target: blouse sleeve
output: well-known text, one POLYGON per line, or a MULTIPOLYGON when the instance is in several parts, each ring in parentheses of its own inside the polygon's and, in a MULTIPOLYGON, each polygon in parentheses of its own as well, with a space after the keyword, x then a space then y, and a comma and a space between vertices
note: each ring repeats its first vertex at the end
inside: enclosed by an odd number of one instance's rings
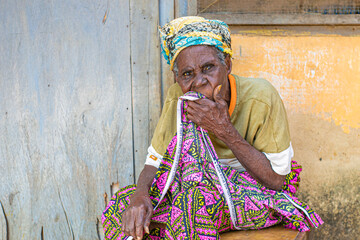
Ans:
POLYGON ((284 105, 277 91, 271 86, 266 92, 262 94, 262 99, 252 99, 247 103, 251 105, 251 109, 249 129, 249 137, 252 139, 247 139, 256 149, 264 153, 270 162, 273 169, 277 174, 285 175, 291 172, 291 159, 293 156, 293 151, 290 140, 290 135, 287 117, 284 105))

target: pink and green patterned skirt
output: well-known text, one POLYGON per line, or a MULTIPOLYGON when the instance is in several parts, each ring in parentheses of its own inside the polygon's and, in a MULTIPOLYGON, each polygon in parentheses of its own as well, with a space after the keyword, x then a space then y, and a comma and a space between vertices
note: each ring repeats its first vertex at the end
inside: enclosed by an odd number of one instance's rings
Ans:
MULTIPOLYGON (((282 191, 275 191, 264 187, 246 172, 240 172, 228 166, 219 165, 218 158, 206 131, 197 126, 186 118, 186 112, 187 102, 182 100, 194 100, 201 97, 198 93, 190 92, 180 99, 178 105, 178 130, 167 149, 149 192, 150 197, 155 210, 151 222, 163 223, 167 227, 151 229, 150 234, 145 234, 144 239, 219 239, 219 233, 232 230, 262 229, 281 223, 287 228, 297 229, 299 231, 309 231, 311 227, 317 227, 323 223, 320 217, 308 206, 294 196, 299 185, 301 168, 296 162, 292 161, 292 171, 287 175, 282 191)), ((103 213, 102 220, 105 233, 105 239, 128 239, 121 230, 122 214, 128 205, 130 197, 136 190, 136 185, 131 185, 121 189, 114 195, 103 213)))

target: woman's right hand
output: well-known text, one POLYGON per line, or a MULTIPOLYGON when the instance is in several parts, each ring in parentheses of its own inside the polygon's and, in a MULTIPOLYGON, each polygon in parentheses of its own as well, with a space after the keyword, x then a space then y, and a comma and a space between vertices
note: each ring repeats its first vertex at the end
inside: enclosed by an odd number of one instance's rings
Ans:
POLYGON ((131 236, 135 239, 142 239, 144 232, 149 233, 149 228, 150 222, 153 212, 153 207, 148 192, 144 191, 140 192, 136 191, 130 198, 130 203, 123 213, 122 218, 122 230, 126 236, 131 236))

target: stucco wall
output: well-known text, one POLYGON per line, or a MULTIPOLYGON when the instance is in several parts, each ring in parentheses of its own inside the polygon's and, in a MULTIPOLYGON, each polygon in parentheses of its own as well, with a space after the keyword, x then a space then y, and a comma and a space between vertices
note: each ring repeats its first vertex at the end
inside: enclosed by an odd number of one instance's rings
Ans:
POLYGON ((293 146, 295 151, 295 159, 302 164, 303 168, 299 195, 301 199, 306 200, 321 216, 325 222, 324 226, 312 233, 314 239, 357 239, 360 234, 359 221, 360 187, 360 109, 358 105, 360 101, 360 35, 353 34, 357 29, 351 27, 347 29, 329 28, 324 32, 324 28, 318 27, 307 30, 295 28, 239 28, 233 28, 233 47, 234 51, 233 72, 243 76, 254 77, 263 77, 270 81, 280 93, 287 109, 293 146))

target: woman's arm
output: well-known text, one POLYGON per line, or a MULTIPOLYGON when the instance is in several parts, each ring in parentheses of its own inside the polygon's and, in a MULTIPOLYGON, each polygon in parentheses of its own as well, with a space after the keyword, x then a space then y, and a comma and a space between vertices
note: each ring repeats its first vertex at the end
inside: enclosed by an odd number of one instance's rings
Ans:
POLYGON ((265 186, 272 189, 276 190, 280 190, 285 180, 285 176, 277 174, 272 168, 270 162, 263 153, 262 153, 249 144, 239 133, 229 121, 226 128, 224 125, 224 129, 220 130, 216 136, 226 144, 232 151, 241 164, 248 172, 252 176, 265 186))
POLYGON ((248 172, 252 176, 265 186, 275 190, 280 190, 285 180, 285 175, 280 175, 273 171, 270 162, 263 153, 262 153, 249 144, 239 133, 231 123, 227 104, 221 97, 219 87, 214 90, 214 98, 215 102, 207 99, 201 99, 193 102, 189 102, 188 106, 188 118, 203 128, 214 133, 216 137, 223 141, 232 151, 235 156, 248 172))
POLYGON ((153 166, 146 164, 139 177, 136 190, 130 199, 130 204, 125 210, 122 217, 122 230, 127 236, 131 236, 135 239, 142 239, 144 232, 149 233, 150 220, 152 216, 153 212, 153 207, 149 195, 149 190, 156 174, 157 168, 153 166))

